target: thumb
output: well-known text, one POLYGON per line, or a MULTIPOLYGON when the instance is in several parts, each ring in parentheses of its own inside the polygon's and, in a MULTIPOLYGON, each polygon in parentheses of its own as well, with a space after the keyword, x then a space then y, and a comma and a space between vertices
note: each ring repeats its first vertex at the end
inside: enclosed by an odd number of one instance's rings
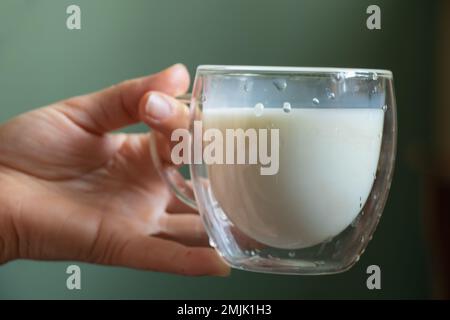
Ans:
POLYGON ((145 92, 153 91, 157 91, 176 96, 185 93, 189 85, 189 74, 185 66, 177 64, 156 74, 148 76, 125 81, 121 83, 97 92, 68 99, 55 106, 77 124, 91 132, 101 134, 118 129, 125 126, 136 123, 140 120, 138 114, 138 104, 143 95, 148 96, 145 92))
POLYGON ((171 136, 174 130, 179 129, 188 129, 189 125, 189 111, 188 107, 170 96, 169 96, 160 92, 151 91, 144 95, 141 100, 139 106, 139 114, 141 121, 145 123, 155 131, 151 134, 155 134, 158 152, 161 158, 167 163, 171 163, 171 149, 176 142, 171 141, 171 136))
POLYGON ((153 129, 161 133, 166 138, 170 140, 171 135, 173 131, 179 128, 188 129, 189 125, 189 110, 186 105, 183 104, 171 96, 155 91, 150 91, 142 97, 139 107, 139 111, 141 120, 153 129))

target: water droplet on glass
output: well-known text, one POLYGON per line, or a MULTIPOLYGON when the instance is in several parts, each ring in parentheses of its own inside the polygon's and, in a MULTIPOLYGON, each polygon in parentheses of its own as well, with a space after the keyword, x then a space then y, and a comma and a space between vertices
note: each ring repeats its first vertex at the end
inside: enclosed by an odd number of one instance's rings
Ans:
POLYGON ((288 255, 290 258, 294 258, 296 254, 294 253, 296 252, 292 252, 292 251, 288 253, 288 255))
POLYGON ((261 103, 257 103, 254 107, 254 112, 257 117, 261 116, 263 113, 264 109, 264 105, 261 103))
POLYGON ((375 88, 374 86, 371 92, 372 94, 376 94, 378 90, 376 85, 375 88))
POLYGON ((384 105, 382 108, 382 109, 385 113, 387 110, 387 105, 384 105))
POLYGON ((216 247, 216 246, 215 242, 211 239, 209 239, 209 245, 214 248, 216 247))
POLYGON ((378 79, 378 76, 376 72, 373 72, 371 75, 371 79, 375 81, 378 79))
POLYGON ((277 79, 273 81, 274 86, 280 91, 284 91, 286 89, 287 85, 287 84, 286 80, 282 79, 277 79))
POLYGON ((355 259, 355 263, 359 261, 360 259, 360 255, 357 255, 355 259))
POLYGON ((365 215, 363 214, 365 213, 363 209, 361 212, 361 215, 365 215))
POLYGON ((341 243, 340 239, 339 241, 338 239, 335 244, 335 247, 338 248, 340 247, 341 243))
POLYGON ((326 90, 327 98, 332 100, 335 99, 335 93, 330 90, 332 89, 327 88, 326 90))
POLYGON ((285 113, 289 113, 291 110, 291 104, 289 102, 285 102, 283 105, 283 110, 285 113))
POLYGON ((249 80, 246 80, 244 84, 244 91, 247 92, 251 91, 253 86, 253 82, 249 80))
POLYGON ((363 243, 365 239, 364 236, 361 236, 361 242, 363 243))
POLYGON ((340 73, 335 73, 337 74, 333 74, 333 80, 335 80, 337 82, 341 81, 343 78, 342 74, 340 73))
POLYGON ((251 256, 254 256, 256 254, 255 251, 252 250, 249 252, 251 256))
POLYGON ((314 105, 319 105, 320 102, 318 98, 313 98, 312 102, 313 102, 314 105))
POLYGON ((227 221, 228 220, 227 217, 223 211, 219 211, 219 216, 223 221, 227 221))
POLYGON ((323 261, 316 261, 313 263, 317 266, 321 266, 325 264, 325 262, 323 261))

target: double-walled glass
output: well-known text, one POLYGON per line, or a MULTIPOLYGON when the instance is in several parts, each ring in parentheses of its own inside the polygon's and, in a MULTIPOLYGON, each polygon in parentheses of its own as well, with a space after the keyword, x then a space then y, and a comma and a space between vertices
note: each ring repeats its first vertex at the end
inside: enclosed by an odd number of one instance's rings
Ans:
POLYGON ((384 70, 320 68, 234 66, 205 66, 198 66, 190 102, 191 123, 189 132, 190 170, 196 199, 189 194, 189 189, 175 167, 162 166, 153 145, 152 156, 162 176, 182 200, 199 210, 212 244, 226 261, 233 267, 250 271, 293 274, 327 274, 345 271, 357 262, 372 237, 385 205, 392 178, 396 145, 396 110, 391 71, 384 70))

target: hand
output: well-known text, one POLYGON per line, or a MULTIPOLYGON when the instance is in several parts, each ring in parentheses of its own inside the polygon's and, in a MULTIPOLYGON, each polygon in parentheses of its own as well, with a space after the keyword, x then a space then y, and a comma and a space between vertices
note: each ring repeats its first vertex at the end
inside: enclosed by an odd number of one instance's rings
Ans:
POLYGON ((48 260, 75 260, 190 275, 227 275, 230 269, 208 244, 207 237, 198 214, 175 198, 158 176, 149 155, 149 134, 115 134, 110 131, 142 121, 148 124, 167 140, 173 128, 187 125, 187 108, 172 97, 185 93, 189 85, 189 76, 184 66, 176 64, 170 68, 151 76, 126 81, 101 91, 69 99, 20 115, 0 127, 0 263, 18 258, 48 260))

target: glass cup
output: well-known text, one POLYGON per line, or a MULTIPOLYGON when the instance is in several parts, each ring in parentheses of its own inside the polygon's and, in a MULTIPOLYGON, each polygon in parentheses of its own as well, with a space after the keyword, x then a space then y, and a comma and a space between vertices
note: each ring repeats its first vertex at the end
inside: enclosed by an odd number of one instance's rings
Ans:
MULTIPOLYGON (((328 68, 233 66, 216 66, 204 65, 198 67, 190 100, 190 127, 186 137, 184 153, 177 151, 189 166, 195 197, 176 166, 164 164, 160 161, 153 134, 151 140, 152 158, 162 177, 181 200, 199 210, 211 244, 231 267, 250 271, 285 274, 328 274, 346 271, 358 261, 372 237, 386 202, 392 179, 396 148, 397 124, 392 72, 383 70, 328 68)), ((182 133, 171 136, 175 142, 181 142, 182 133)), ((172 159, 178 153, 172 149, 172 159)))

